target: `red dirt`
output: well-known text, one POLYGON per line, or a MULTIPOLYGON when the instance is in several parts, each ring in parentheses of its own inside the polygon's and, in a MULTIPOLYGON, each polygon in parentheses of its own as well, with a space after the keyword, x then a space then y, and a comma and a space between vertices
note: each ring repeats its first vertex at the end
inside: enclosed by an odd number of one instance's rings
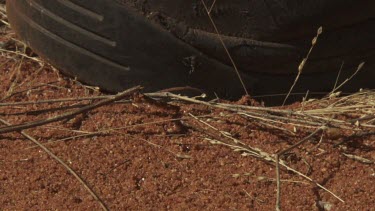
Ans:
MULTIPOLYGON (((134 95, 129 103, 115 104, 99 108, 69 120, 26 130, 25 132, 37 139, 63 160, 83 178, 110 210, 274 210, 276 196, 275 165, 251 157, 244 157, 225 146, 211 144, 204 140, 205 134, 193 128, 200 125, 189 114, 209 116, 202 118, 221 130, 231 133, 235 137, 249 145, 272 154, 293 144, 312 132, 302 130, 297 137, 292 137, 241 118, 227 111, 210 108, 206 106, 174 102, 169 106, 164 103, 156 103, 140 95, 134 95), (106 134, 63 141, 57 140, 88 132, 93 132, 117 127, 127 127, 119 131, 106 134), (182 120, 170 120, 177 118, 186 118, 182 120), (151 123, 137 126, 133 125, 151 123)), ((316 145, 318 140, 314 140, 293 151, 286 159, 292 167, 308 175, 345 200, 344 204, 326 192, 288 171, 282 171, 281 177, 288 182, 282 182, 282 209, 287 210, 325 210, 331 205, 332 210, 373 210, 375 206, 375 168, 373 164, 364 164, 346 157, 342 153, 352 154, 374 160, 375 136, 364 139, 351 139, 339 147, 333 146, 343 138, 331 140, 326 138, 320 146, 310 154, 306 153, 316 145)), ((0 134, 0 210, 99 210, 100 206, 76 179, 61 165, 27 139, 16 133, 0 134)), ((25 102, 39 100, 73 97, 96 96, 102 94, 71 79, 64 77, 47 65, 38 72, 39 64, 25 58, 21 64, 21 57, 10 54, 3 54, 0 58, 1 65, 0 86, 0 99, 11 93, 14 94, 0 102, 25 102), (22 65, 17 78, 17 65, 22 65), (14 90, 9 91, 13 84, 14 90)), ((50 117, 67 112, 67 110, 53 111, 49 112, 43 109, 60 108, 64 106, 81 104, 76 102, 0 107, 0 118, 14 124, 50 117)), ((238 104, 254 104, 253 100, 243 99, 238 104)), ((9 40, 8 34, 2 34, 1 40, 5 41, 9 40)))

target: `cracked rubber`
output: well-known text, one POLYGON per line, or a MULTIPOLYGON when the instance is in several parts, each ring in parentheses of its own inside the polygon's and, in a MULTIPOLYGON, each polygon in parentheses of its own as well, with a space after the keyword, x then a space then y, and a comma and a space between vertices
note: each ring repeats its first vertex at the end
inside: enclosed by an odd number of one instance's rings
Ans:
MULTIPOLYGON (((162 0, 156 1, 130 0, 12 0, 7 2, 8 17, 14 30, 35 52, 68 75, 76 77, 87 84, 94 85, 111 92, 117 92, 135 85, 143 85, 147 91, 155 91, 173 87, 191 86, 204 90, 210 94, 215 93, 224 98, 237 98, 245 93, 214 30, 199 0, 162 0)), ((371 0, 306 0, 302 3, 298 0, 253 0, 217 1, 211 13, 231 54, 239 68, 248 90, 252 95, 282 93, 287 92, 293 82, 299 63, 307 53, 318 28, 321 24, 325 30, 313 52, 295 89, 296 92, 327 92, 332 89, 342 62, 346 63, 340 75, 341 82, 354 72, 361 60, 366 62, 365 68, 351 81, 345 85, 344 91, 354 91, 360 88, 373 88, 375 76, 373 61, 375 57, 375 2, 371 0)))

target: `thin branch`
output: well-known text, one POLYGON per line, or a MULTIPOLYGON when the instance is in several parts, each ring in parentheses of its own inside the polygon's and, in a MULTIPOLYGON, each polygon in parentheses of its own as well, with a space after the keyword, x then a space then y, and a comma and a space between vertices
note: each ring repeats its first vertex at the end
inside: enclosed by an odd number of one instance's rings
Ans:
POLYGON ((140 90, 141 89, 140 85, 132 88, 118 94, 113 97, 106 99, 103 100, 97 103, 92 104, 81 108, 71 112, 68 112, 64 114, 50 118, 22 124, 5 127, 0 128, 0 134, 23 130, 26 129, 36 127, 47 124, 60 121, 65 119, 69 119, 79 114, 87 112, 94 109, 114 102, 122 99, 140 90))

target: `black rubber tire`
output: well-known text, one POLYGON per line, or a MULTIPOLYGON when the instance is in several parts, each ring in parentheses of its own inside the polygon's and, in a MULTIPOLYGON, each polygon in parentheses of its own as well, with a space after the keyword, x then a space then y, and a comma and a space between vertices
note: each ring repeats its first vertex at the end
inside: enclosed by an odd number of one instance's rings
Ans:
MULTIPOLYGON (((67 74, 75 77, 88 84, 98 86, 107 91, 117 92, 135 85, 143 85, 147 91, 154 91, 172 87, 192 86, 206 91, 211 94, 215 92, 222 98, 236 98, 244 94, 243 88, 220 43, 213 33, 208 18, 200 13, 195 15, 203 21, 193 27, 195 22, 188 21, 189 9, 174 9, 179 14, 188 11, 181 17, 168 10, 155 13, 152 9, 161 9, 160 4, 171 4, 177 1, 167 0, 161 1, 153 8, 146 9, 136 3, 146 1, 114 0, 7 0, 8 18, 14 30, 36 53, 67 74), (186 17, 186 21, 180 19, 186 17)), ((258 29, 244 29, 239 25, 233 26, 231 19, 238 19, 237 10, 243 9, 244 0, 233 1, 234 12, 225 17, 226 5, 220 7, 213 15, 217 20, 218 26, 223 28, 223 38, 241 70, 241 75, 249 91, 254 95, 263 94, 284 93, 288 91, 295 77, 299 63, 309 49, 312 37, 320 24, 327 26, 307 64, 303 74, 295 88, 295 92, 326 92, 331 90, 342 62, 346 61, 340 77, 342 81, 355 71, 356 66, 362 61, 367 61, 365 68, 351 81, 344 87, 346 91, 354 91, 360 88, 374 88, 375 72, 373 62, 375 58, 375 1, 326 0, 332 4, 322 4, 314 9, 319 11, 308 13, 309 7, 303 6, 306 17, 299 15, 285 16, 285 12, 278 14, 281 10, 275 6, 257 3, 248 7, 257 7, 261 13, 266 5, 271 12, 260 17, 258 22, 254 22, 258 29), (265 16, 277 24, 277 30, 263 21, 265 16), (241 28, 238 36, 233 36, 235 27, 241 28)), ((293 6, 289 9, 300 9, 295 0, 283 0, 293 6)), ((179 1, 180 4, 199 2, 191 0, 179 1)))

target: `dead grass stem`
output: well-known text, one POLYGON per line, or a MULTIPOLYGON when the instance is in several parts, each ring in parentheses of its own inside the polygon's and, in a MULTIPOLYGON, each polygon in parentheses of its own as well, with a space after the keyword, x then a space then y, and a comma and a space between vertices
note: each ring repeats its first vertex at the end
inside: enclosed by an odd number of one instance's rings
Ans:
POLYGON ((208 8, 204 0, 200 0, 203 5, 210 21, 212 25, 214 28, 215 32, 217 35, 227 55, 237 75, 243 88, 246 95, 249 95, 245 84, 235 62, 230 53, 216 25, 211 15, 211 12, 215 5, 216 1, 217 0, 214 0, 214 1, 210 8, 208 8))
POLYGON ((320 27, 317 32, 316 36, 313 38, 311 47, 310 48, 308 52, 306 57, 303 59, 298 68, 298 73, 289 91, 284 100, 282 105, 286 105, 285 104, 288 98, 292 92, 300 77, 307 62, 312 52, 312 51, 317 43, 319 37, 322 33, 324 28, 320 27))
MULTIPOLYGON (((61 159, 57 156, 50 150, 34 138, 26 133, 27 132, 19 131, 21 132, 18 132, 31 141, 44 151, 55 160, 58 162, 68 171, 75 177, 90 194, 99 204, 102 208, 103 210, 107 211, 109 210, 104 203, 86 182, 68 165, 61 159)), ((12 125, 6 121, 0 118, 0 122, 8 126, 8 127, 12 127, 12 125)))

